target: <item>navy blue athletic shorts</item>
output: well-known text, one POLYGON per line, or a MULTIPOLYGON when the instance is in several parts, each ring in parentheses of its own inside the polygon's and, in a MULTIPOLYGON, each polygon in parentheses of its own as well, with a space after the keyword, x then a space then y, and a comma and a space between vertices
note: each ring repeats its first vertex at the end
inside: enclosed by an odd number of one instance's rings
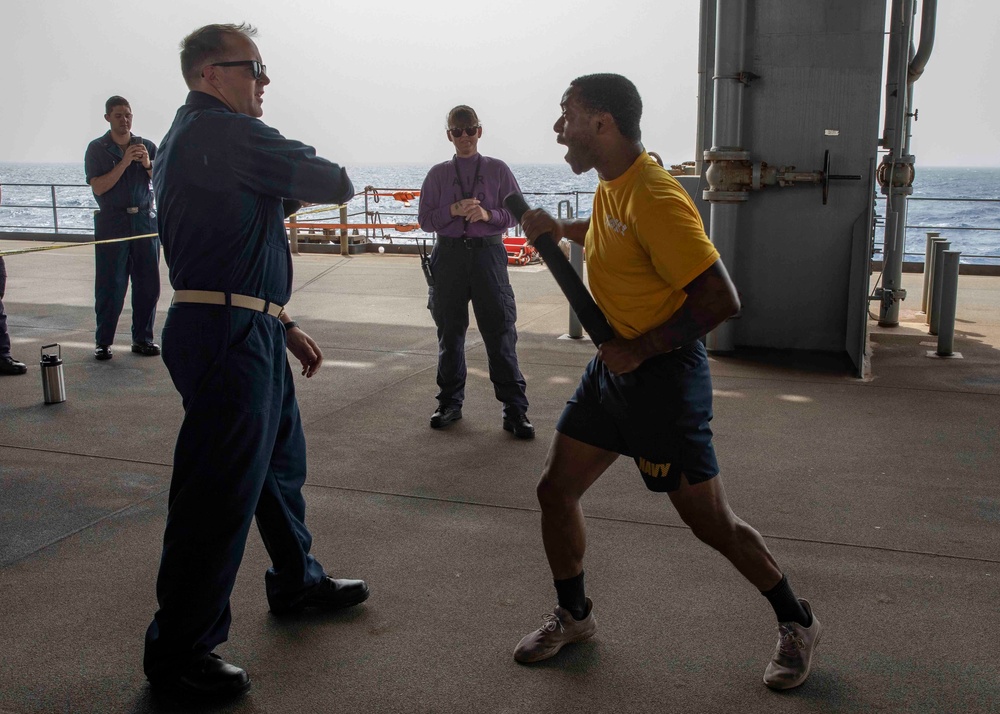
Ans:
POLYGON ((719 473, 709 423, 712 418, 712 389, 707 354, 702 342, 696 341, 672 352, 647 359, 637 370, 624 377, 612 375, 605 365, 595 357, 587 366, 576 391, 565 407, 556 427, 560 433, 593 446, 632 457, 649 489, 657 492, 677 490, 682 472, 692 484, 709 480, 719 473))

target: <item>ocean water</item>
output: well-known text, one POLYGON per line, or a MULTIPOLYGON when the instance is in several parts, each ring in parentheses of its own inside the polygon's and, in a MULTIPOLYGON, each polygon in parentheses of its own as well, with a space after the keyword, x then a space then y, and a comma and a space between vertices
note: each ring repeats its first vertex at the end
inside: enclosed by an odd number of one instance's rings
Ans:
MULTIPOLYGON (((1000 168, 924 168, 917 166, 913 198, 980 199, 945 201, 910 200, 908 207, 908 225, 905 248, 907 260, 923 261, 927 230, 936 229, 951 240, 952 248, 963 251, 963 262, 1000 263, 1000 168)), ((6 184, 54 184, 60 232, 92 232, 92 211, 96 206, 90 189, 84 184, 83 163, 45 164, 0 163, 0 184, 4 184, 0 216, 0 230, 25 229, 51 230, 53 225, 52 190, 49 186, 33 187, 6 184)), ((511 164, 512 169, 529 202, 555 213, 571 208, 574 215, 589 216, 597 179, 594 171, 577 177, 563 164, 511 164)), ((419 189, 430 166, 423 164, 347 167, 358 194, 348 205, 351 223, 371 222, 371 216, 366 217, 363 190, 367 185, 392 191, 419 189)), ((383 223, 416 223, 417 202, 408 207, 390 197, 382 197, 377 203, 369 196, 368 211, 377 211, 383 223)), ((333 212, 315 212, 301 218, 310 221, 338 220, 333 212)), ((876 232, 876 257, 880 257, 882 234, 880 220, 876 232)), ((884 216, 885 200, 878 195, 876 205, 879 216, 884 216)), ((418 231, 403 234, 402 241, 425 235, 418 231)))
MULTIPOLYGON (((0 162, 0 182, 3 186, 3 198, 0 204, 0 230, 53 230, 52 188, 48 186, 19 186, 15 184, 58 184, 55 188, 59 231, 93 233, 92 211, 97 207, 91 191, 86 184, 83 163, 62 163, 33 164, 0 162)), ((589 215, 597 178, 594 172, 577 177, 565 165, 527 164, 510 165, 529 203, 558 213, 560 201, 568 201, 574 215, 589 215)), ((387 166, 348 166, 348 172, 358 194, 347 204, 351 223, 372 223, 371 215, 367 219, 363 189, 368 186, 393 192, 399 190, 418 190, 431 166, 424 164, 403 164, 387 166)), ((416 223, 417 201, 408 207, 390 197, 381 197, 377 203, 369 196, 368 211, 378 211, 383 223, 416 223)), ((312 210, 300 220, 312 222, 338 220, 338 212, 312 210)), ((405 236, 427 235, 414 230, 405 236)))

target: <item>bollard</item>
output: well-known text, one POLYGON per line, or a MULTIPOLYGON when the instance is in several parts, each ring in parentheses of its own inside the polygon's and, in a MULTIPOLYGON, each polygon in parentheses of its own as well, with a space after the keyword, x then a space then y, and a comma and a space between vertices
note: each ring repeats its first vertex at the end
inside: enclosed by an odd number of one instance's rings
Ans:
POLYGON ((63 366, 63 362, 61 358, 61 348, 58 343, 42 346, 41 351, 41 358, 40 363, 44 403, 49 404, 61 403, 66 401, 66 396, 63 366), (57 355, 45 354, 45 349, 57 348, 57 355))
MULTIPOLYGON (((583 264, 584 260, 583 247, 576 243, 571 241, 568 259, 571 265, 578 276, 583 277, 583 264)), ((575 339, 582 339, 583 335, 583 329, 582 324, 577 314, 571 307, 569 310, 569 324, 568 337, 575 339)), ((565 205, 566 218, 571 220, 575 214, 569 200, 561 200, 558 205, 558 218, 563 219, 563 209, 565 205)))
MULTIPOLYGON (((583 275, 583 247, 576 243, 571 241, 569 260, 574 270, 582 279, 583 275)), ((574 310, 570 307, 569 316, 569 330, 568 335, 574 339, 581 339, 583 336, 583 328, 579 318, 574 310)))
POLYGON ((930 319, 933 308, 934 269, 935 251, 935 247, 938 243, 947 242, 947 238, 936 237, 931 240, 930 252, 925 275, 925 279, 927 284, 926 291, 926 304, 921 303, 924 308, 925 318, 925 324, 930 325, 930 319))
POLYGON ((297 255, 299 254, 298 231, 295 225, 297 221, 296 216, 294 214, 288 218, 289 224, 289 237, 292 254, 297 255))
POLYGON ((940 232, 926 232, 926 239, 925 257, 923 269, 923 287, 922 294, 921 311, 926 314, 928 310, 928 303, 931 274, 930 268, 933 255, 933 242, 940 236, 940 232))
POLYGON ((957 307, 957 294, 959 278, 960 251, 947 250, 943 252, 942 260, 937 267, 941 275, 941 289, 939 301, 937 355, 943 357, 953 356, 955 323, 957 307))
POLYGON ((943 272, 937 269, 942 265, 944 251, 950 250, 951 246, 950 241, 937 241, 934 247, 934 256, 932 260, 932 271, 934 271, 929 304, 930 309, 928 315, 929 334, 934 335, 938 335, 938 318, 940 306, 941 284, 941 279, 943 272))
MULTIPOLYGON (((348 232, 346 228, 342 228, 340 233, 341 253, 342 256, 350 256, 348 232)), ((346 225, 348 220, 347 208, 346 204, 339 207, 339 218, 341 225, 346 225)))

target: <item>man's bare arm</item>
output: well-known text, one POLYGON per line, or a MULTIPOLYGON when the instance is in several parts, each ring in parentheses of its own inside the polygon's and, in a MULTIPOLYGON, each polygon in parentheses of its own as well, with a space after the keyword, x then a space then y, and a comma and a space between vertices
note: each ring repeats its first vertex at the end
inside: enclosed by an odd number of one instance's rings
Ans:
POLYGON ((553 241, 558 242, 562 237, 582 245, 585 243, 585 238, 590 222, 590 218, 579 220, 562 220, 554 218, 543 209, 533 209, 526 212, 521 218, 522 229, 529 242, 533 243, 536 238, 545 233, 551 233, 553 241))
POLYGON ((679 310, 664 323, 632 340, 617 338, 601 345, 598 355, 613 373, 622 374, 633 371, 644 361, 653 356, 668 352, 700 338, 740 310, 740 304, 736 289, 721 260, 718 260, 683 288, 687 298, 679 310))
POLYGON ((565 238, 582 246, 585 244, 585 239, 590 223, 590 217, 580 220, 568 220, 558 221, 561 225, 561 235, 555 240, 557 241, 561 238, 565 238))
POLYGON ((114 166, 111 171, 101 176, 95 177, 90 180, 90 184, 95 195, 99 196, 110 190, 118 181, 133 161, 141 160, 146 153, 145 148, 140 145, 131 145, 125 150, 123 159, 114 166))
POLYGON ((115 165, 112 170, 102 176, 94 177, 90 182, 94 195, 99 196, 110 190, 119 181, 130 162, 122 161, 115 165))

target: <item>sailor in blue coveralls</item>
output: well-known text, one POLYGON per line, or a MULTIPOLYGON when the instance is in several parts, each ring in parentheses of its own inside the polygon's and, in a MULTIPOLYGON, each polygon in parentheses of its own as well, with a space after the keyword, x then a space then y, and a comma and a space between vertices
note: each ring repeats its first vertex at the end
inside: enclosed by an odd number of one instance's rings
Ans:
POLYGON ((292 263, 283 221, 283 199, 339 204, 353 196, 353 186, 342 167, 316 156, 313 148, 286 138, 259 120, 263 91, 269 80, 249 26, 211 25, 195 31, 182 42, 181 65, 190 92, 162 142, 154 173, 159 227, 174 295, 162 332, 163 358, 186 410, 177 442, 157 590, 159 609, 147 631, 144 668, 153 687, 209 697, 237 696, 250 687, 247 672, 215 656, 213 649, 226 640, 230 623, 230 596, 254 516, 272 564, 263 577, 270 610, 285 615, 309 606, 335 609, 359 604, 369 596, 364 580, 332 580, 310 552, 312 537, 305 524, 305 503, 301 490, 306 477, 306 446, 286 348, 300 361, 304 376, 313 376, 323 361, 318 344, 293 322, 284 307, 291 295, 292 263))
MULTIPOLYGON (((157 233, 150 179, 157 146, 151 141, 131 135, 132 114, 128 101, 117 95, 107 99, 105 119, 110 125, 110 131, 89 144, 85 157, 86 181, 92 188, 100 210, 95 213, 95 239, 100 240, 157 233)), ((160 289, 159 266, 160 240, 154 237, 96 246, 95 310, 97 323, 95 357, 99 360, 112 359, 111 351, 130 276, 132 284, 132 351, 145 356, 160 355, 159 347, 153 342, 153 326, 160 289)))

